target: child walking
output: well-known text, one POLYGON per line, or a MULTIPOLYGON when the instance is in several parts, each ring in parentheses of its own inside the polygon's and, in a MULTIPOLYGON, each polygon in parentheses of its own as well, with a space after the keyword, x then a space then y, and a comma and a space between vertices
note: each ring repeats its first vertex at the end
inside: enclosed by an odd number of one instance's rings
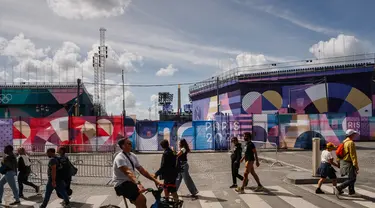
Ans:
POLYGON ((326 144, 326 149, 322 151, 321 158, 321 163, 319 168, 318 169, 318 174, 320 174, 320 179, 318 182, 318 187, 316 190, 316 194, 324 194, 324 193, 321 189, 322 184, 323 184, 327 177, 332 180, 332 183, 335 188, 337 184, 336 170, 331 166, 335 166, 339 168, 339 165, 335 162, 334 161, 334 157, 332 153, 332 151, 336 148, 334 144, 330 142, 326 144))

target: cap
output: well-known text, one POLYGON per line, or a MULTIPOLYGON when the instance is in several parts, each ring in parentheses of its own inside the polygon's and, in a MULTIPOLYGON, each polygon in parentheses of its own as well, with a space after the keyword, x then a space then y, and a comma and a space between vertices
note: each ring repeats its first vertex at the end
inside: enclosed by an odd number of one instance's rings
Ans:
POLYGON ((358 132, 352 129, 348 129, 346 132, 346 136, 350 136, 354 134, 360 134, 358 132))
POLYGON ((326 148, 329 149, 333 149, 337 147, 333 144, 334 143, 329 142, 326 144, 326 148))

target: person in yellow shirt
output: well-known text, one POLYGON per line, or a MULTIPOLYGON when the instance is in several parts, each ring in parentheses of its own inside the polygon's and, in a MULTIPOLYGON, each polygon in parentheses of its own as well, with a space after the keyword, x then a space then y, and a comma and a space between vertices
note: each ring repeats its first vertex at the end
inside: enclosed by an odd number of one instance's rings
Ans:
POLYGON ((344 156, 340 161, 340 171, 342 176, 344 176, 348 175, 348 179, 344 182, 338 186, 334 188, 336 197, 340 197, 338 196, 343 193, 343 191, 347 186, 349 189, 349 195, 353 195, 355 194, 355 190, 354 188, 356 180, 357 175, 359 171, 358 160, 356 152, 356 148, 353 140, 360 134, 358 132, 352 129, 348 129, 346 132, 346 139, 343 141, 344 145, 344 156))

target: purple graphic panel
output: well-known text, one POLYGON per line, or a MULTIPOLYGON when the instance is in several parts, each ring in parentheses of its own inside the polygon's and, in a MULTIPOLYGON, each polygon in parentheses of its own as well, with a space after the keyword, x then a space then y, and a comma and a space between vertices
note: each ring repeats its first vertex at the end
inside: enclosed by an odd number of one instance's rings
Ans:
POLYGON ((7 146, 8 145, 13 145, 13 120, 11 119, 0 119, 0 151, 3 151, 3 147, 7 146))
POLYGON ((359 132, 360 134, 361 135, 353 140, 369 140, 371 135, 370 132, 370 126, 369 117, 346 117, 346 129, 353 129, 359 132))

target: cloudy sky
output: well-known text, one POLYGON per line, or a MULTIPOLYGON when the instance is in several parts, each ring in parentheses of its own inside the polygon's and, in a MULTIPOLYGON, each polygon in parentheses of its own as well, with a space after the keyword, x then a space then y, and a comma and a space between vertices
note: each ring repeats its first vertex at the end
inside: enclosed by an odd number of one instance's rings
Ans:
MULTIPOLYGON (((192 0, 188 1, 156 0, 18 0, 0 0, 0 75, 0 82, 75 82, 76 78, 83 78, 89 91, 93 92, 93 79, 92 56, 96 52, 99 41, 99 27, 106 27, 106 41, 109 47, 106 78, 107 88, 107 112, 120 115, 122 107, 121 70, 126 69, 126 83, 130 85, 141 84, 156 84, 187 83, 201 81, 234 66, 265 64, 310 58, 319 58, 374 52, 375 30, 370 22, 375 2, 368 0, 355 1, 343 0, 317 0, 313 1, 273 0, 192 0)), ((158 92, 164 91, 177 94, 177 87, 141 87, 131 86, 126 88, 127 111, 141 119, 148 118, 148 108, 154 106, 154 101, 158 92)), ((188 103, 188 85, 182 85, 182 103, 188 103)), ((154 109, 150 117, 154 119, 154 109)))

